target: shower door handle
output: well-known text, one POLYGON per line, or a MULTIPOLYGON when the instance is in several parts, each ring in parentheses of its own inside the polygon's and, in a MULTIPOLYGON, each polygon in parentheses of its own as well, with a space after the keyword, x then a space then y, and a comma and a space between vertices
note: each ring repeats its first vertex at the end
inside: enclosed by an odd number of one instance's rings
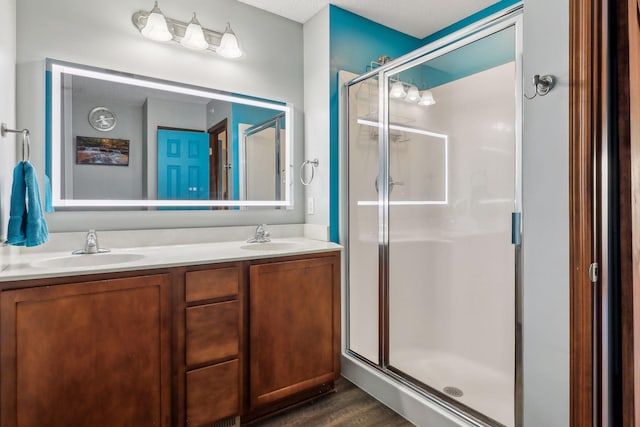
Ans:
POLYGON ((520 233, 521 225, 521 212, 512 212, 512 228, 511 232, 512 236, 512 244, 517 245, 521 245, 521 231, 520 233))
MULTIPOLYGON (((394 181, 392 177, 390 175, 389 177, 389 192, 390 194, 393 190, 394 186, 398 185, 399 186, 403 186, 404 182, 397 181, 399 182, 394 181)), ((379 177, 376 177, 374 184, 376 192, 377 194, 379 191, 378 181, 379 177)))

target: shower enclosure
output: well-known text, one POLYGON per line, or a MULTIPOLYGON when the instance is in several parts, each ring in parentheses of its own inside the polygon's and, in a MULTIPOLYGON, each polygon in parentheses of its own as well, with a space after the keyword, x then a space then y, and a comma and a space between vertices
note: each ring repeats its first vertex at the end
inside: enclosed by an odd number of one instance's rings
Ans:
POLYGON ((345 159, 348 208, 345 219, 347 255, 347 301, 346 354, 449 410, 471 425, 519 425, 516 412, 519 390, 519 259, 521 196, 521 18, 520 9, 514 9, 375 69, 363 76, 352 76, 346 87, 345 159))

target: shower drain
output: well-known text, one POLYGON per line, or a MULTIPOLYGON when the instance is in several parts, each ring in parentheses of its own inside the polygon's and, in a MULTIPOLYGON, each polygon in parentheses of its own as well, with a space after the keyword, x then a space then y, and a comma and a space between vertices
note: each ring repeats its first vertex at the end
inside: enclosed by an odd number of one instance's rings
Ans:
POLYGON ((457 398, 462 397, 464 393, 461 389, 457 388, 458 387, 446 386, 448 387, 444 387, 443 391, 449 395, 457 398))

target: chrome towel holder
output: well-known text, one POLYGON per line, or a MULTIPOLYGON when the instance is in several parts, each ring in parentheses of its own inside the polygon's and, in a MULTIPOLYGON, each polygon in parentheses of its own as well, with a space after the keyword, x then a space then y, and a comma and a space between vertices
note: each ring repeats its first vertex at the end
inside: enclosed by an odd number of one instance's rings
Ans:
POLYGON ((533 96, 528 96, 525 92, 524 97, 529 100, 536 98, 536 96, 544 96, 548 94, 554 87, 556 83, 556 78, 552 75, 545 75, 541 76, 537 74, 533 76, 533 85, 535 89, 533 96))
POLYGON ((308 186, 313 180, 315 175, 315 171, 319 164, 319 160, 316 158, 312 160, 305 160, 302 164, 300 168, 300 179, 301 183, 305 186, 308 186), (305 166, 307 166, 308 165, 312 166, 311 167, 311 174, 310 178, 306 181, 305 180, 305 166))
POLYGON ((6 123, 0 123, 0 136, 5 138, 8 133, 22 134, 22 161, 28 161, 30 157, 30 131, 27 129, 18 130, 14 129, 9 129, 6 123))

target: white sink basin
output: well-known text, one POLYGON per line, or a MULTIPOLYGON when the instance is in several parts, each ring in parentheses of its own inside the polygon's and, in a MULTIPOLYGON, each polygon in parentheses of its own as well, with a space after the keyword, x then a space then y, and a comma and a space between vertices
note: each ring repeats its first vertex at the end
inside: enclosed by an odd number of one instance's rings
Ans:
POLYGON ((100 253, 98 254, 93 254, 71 255, 40 260, 32 262, 31 265, 35 267, 56 268, 93 267, 91 266, 103 266, 126 263, 143 259, 144 255, 128 253, 100 253))
POLYGON ((241 249, 251 250, 258 251, 276 251, 293 250, 302 246, 298 243, 294 242, 266 242, 264 243, 252 243, 241 246, 241 249))

